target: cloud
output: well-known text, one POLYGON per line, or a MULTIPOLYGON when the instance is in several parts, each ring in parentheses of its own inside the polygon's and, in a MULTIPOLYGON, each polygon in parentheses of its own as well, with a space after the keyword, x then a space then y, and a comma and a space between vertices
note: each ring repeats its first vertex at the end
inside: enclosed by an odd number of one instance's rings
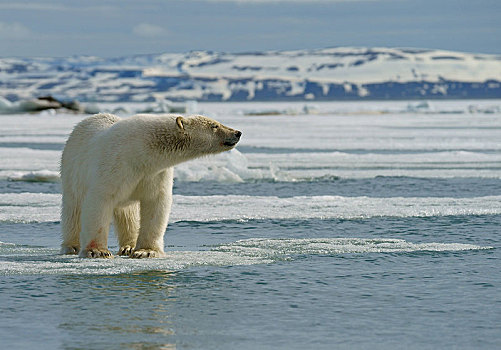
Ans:
POLYGON ((142 23, 133 27, 133 32, 136 36, 153 38, 151 37, 158 37, 166 35, 168 33, 166 29, 160 26, 155 25, 147 23, 142 23))
POLYGON ((23 24, 16 22, 0 22, 0 38, 15 39, 24 38, 29 37, 31 33, 30 29, 23 25, 23 24))

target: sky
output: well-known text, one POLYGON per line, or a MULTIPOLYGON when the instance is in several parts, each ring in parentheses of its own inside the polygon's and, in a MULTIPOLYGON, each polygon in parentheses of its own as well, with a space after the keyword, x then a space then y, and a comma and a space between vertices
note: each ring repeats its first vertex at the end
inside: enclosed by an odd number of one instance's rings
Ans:
POLYGON ((139 54, 201 50, 232 52, 308 49, 342 46, 430 48, 469 52, 501 54, 501 0, 134 0, 0 0, 0 57, 15 57, 91 55, 106 57, 115 57, 139 54))

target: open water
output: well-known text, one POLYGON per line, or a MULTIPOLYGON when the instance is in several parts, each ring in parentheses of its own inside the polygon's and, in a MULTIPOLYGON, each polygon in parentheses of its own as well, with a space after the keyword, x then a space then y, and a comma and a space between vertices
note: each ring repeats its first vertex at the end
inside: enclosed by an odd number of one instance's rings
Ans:
MULTIPOLYGON (((57 173, 60 154, 67 136, 83 115, 0 115, 0 347, 4 349, 226 349, 496 349, 501 347, 501 101, 444 101, 425 106, 406 102, 366 103, 325 103, 302 110, 302 104, 201 104, 200 111, 244 133, 240 145, 232 152, 185 163, 176 170, 174 203, 166 240, 166 259, 136 260, 118 257, 107 261, 57 255, 60 242, 60 186, 57 173)), ((113 252, 118 249, 113 234, 108 242, 113 252)))

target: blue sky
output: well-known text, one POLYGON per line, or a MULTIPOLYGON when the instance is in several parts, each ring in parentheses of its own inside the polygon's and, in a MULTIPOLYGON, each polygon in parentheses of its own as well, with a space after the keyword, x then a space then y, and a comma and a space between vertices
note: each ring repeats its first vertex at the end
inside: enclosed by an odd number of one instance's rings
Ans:
POLYGON ((44 0, 0 0, 0 56, 50 56, 93 55, 109 57, 147 53, 182 52, 193 50, 210 50, 231 52, 320 48, 338 46, 373 46, 433 48, 484 53, 501 53, 501 0, 135 0, 68 0, 64 1, 44 0))

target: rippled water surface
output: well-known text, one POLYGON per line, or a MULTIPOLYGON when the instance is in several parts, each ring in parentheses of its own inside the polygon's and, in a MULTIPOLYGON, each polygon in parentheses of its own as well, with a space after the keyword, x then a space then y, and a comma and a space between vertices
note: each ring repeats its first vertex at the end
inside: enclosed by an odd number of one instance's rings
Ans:
MULTIPOLYGON (((60 241, 58 162, 68 132, 84 115, 38 115, 0 116, 0 335, 2 349, 106 349, 376 349, 399 348, 422 349, 496 349, 501 347, 500 231, 501 223, 501 113, 469 113, 467 106, 501 105, 499 101, 448 101, 435 103, 431 110, 409 113, 405 108, 407 102, 361 104, 320 103, 311 115, 244 116, 246 109, 284 109, 284 104, 201 104, 202 112, 244 132, 241 144, 232 152, 183 164, 175 170, 174 204, 165 242, 166 259, 135 260, 119 257, 107 261, 58 255, 60 241)), ((108 243, 113 252, 118 249, 113 233, 108 243)))

